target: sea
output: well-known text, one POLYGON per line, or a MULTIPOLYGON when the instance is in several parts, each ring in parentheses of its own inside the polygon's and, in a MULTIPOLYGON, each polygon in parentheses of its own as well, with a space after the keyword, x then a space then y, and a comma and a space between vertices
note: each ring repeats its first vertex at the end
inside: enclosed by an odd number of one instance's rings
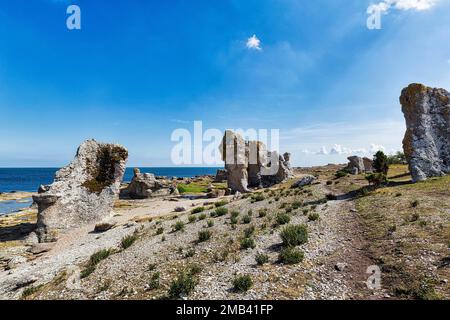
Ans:
MULTIPOLYGON (((0 168, 0 193, 24 191, 22 192, 36 192, 40 185, 52 184, 56 172, 60 168, 0 168)), ((215 167, 145 167, 139 168, 142 173, 152 173, 157 176, 176 177, 194 177, 200 175, 214 175, 219 168, 215 167)), ((12 213, 23 209, 31 205, 31 199, 23 199, 19 201, 0 201, 0 215, 12 213)), ((133 168, 127 168, 125 172, 123 181, 127 182, 131 181, 133 174, 133 168)))

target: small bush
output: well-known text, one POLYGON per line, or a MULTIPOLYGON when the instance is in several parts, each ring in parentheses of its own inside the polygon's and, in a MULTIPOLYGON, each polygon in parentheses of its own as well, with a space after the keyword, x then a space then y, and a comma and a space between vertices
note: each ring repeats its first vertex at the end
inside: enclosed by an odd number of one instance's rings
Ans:
POLYGON ((228 213, 228 209, 223 207, 220 207, 215 210, 215 215, 213 215, 218 217, 226 215, 228 213))
POLYGON ((228 204, 229 203, 225 200, 220 200, 222 201, 219 201, 214 204, 216 208, 222 207, 228 204))
POLYGON ((230 212, 232 219, 233 217, 236 218, 240 215, 240 212, 236 210, 232 210, 234 211, 231 211, 231 214, 230 212))
POLYGON ((348 172, 344 170, 339 170, 341 171, 337 171, 335 175, 336 178, 338 179, 344 177, 346 177, 348 174, 348 172))
POLYGON ((247 238, 251 237, 254 233, 255 232, 255 228, 253 225, 245 229, 244 230, 244 236, 247 238))
POLYGON ((230 218, 230 222, 232 225, 236 225, 238 222, 238 221, 237 217, 232 217, 230 218))
POLYGON ((414 207, 418 207, 419 203, 419 202, 420 201, 416 200, 411 203, 411 207, 416 208, 414 207))
POLYGON ((243 275, 235 278, 233 281, 234 290, 238 292, 245 292, 249 290, 253 285, 253 282, 250 276, 251 275, 243 275))
POLYGON ((185 258, 189 258, 194 256, 195 254, 195 249, 191 248, 186 252, 185 257, 185 258))
POLYGON ((183 231, 185 228, 185 223, 181 221, 177 221, 173 226, 173 231, 175 232, 179 231, 183 231))
POLYGON ((208 241, 211 237, 211 233, 212 235, 211 231, 207 230, 201 230, 203 231, 199 231, 198 236, 198 242, 203 242, 208 241))
POLYGON ((176 279, 171 282, 169 291, 168 292, 169 297, 174 298, 179 298, 182 296, 187 296, 194 290, 197 283, 192 274, 188 272, 183 271, 177 275, 176 279))
POLYGON ((310 213, 308 216, 308 220, 311 221, 315 221, 319 219, 320 217, 320 215, 319 214, 314 212, 315 213, 310 213))
POLYGON ((244 250, 248 249, 252 249, 256 247, 255 241, 251 238, 245 238, 241 240, 240 245, 241 249, 244 250))
POLYGON ((208 216, 204 213, 200 214, 202 215, 199 215, 198 219, 201 220, 205 220, 207 217, 208 216))
POLYGON ((243 215, 242 222, 244 224, 249 224, 251 221, 251 216, 247 215, 245 215, 244 217, 243 215))
POLYGON ((189 223, 193 223, 196 222, 197 218, 197 216, 195 215, 190 215, 188 218, 189 223))
POLYGON ((304 209, 303 211, 303 215, 307 215, 309 211, 309 209, 304 209))
POLYGON ((129 247, 137 240, 138 236, 137 234, 134 234, 126 236, 121 240, 121 245, 122 249, 127 249, 129 247))
POLYGON ((373 173, 365 176, 366 180, 370 183, 369 184, 373 185, 377 187, 383 184, 387 183, 387 178, 386 174, 382 173, 373 173))
POLYGON ((252 202, 259 202, 265 200, 265 197, 263 193, 259 193, 257 194, 253 196, 252 196, 251 200, 252 198, 252 202))
POLYGON ((267 216, 267 209, 262 209, 257 213, 259 213, 259 217, 262 218, 266 216, 267 216))
POLYGON ((149 283, 147 287, 149 291, 150 290, 154 290, 159 289, 160 285, 160 274, 159 272, 155 272, 152 276, 149 283))
POLYGON ((257 253, 255 257, 256 262, 258 265, 262 265, 266 263, 268 263, 269 259, 268 255, 266 254, 261 253, 257 253))
POLYGON ((333 181, 329 180, 326 182, 326 185, 332 185, 333 183, 333 181))
POLYGON ((106 259, 107 258, 113 253, 113 249, 103 249, 98 251, 91 255, 90 259, 84 270, 81 271, 81 276, 79 277, 84 278, 88 276, 93 272, 94 272, 96 267, 101 261, 106 259))
POLYGON ((281 231, 280 236, 282 240, 284 246, 294 246, 301 245, 307 242, 308 238, 307 226, 303 225, 290 225, 288 226, 287 226, 281 231))
POLYGON ((191 213, 194 214, 200 213, 204 211, 205 211, 205 207, 201 206, 202 207, 197 207, 193 209, 191 213))
POLYGON ((207 221, 207 227, 210 228, 214 226, 214 221, 210 219, 207 221))
POLYGON ((302 208, 303 203, 299 201, 294 201, 291 206, 292 208, 292 209, 296 210, 300 208, 301 206, 302 208))
POLYGON ((164 228, 163 227, 159 227, 156 231, 156 235, 159 235, 163 233, 164 232, 164 228))
POLYGON ((302 262, 304 258, 304 254, 301 250, 291 247, 287 247, 282 250, 279 255, 279 259, 282 263, 291 265, 292 264, 296 264, 302 262))
POLYGON ((194 276, 200 274, 202 270, 202 267, 200 265, 196 264, 192 264, 189 268, 189 274, 194 276))
POLYGON ((287 224, 289 223, 291 219, 290 216, 285 213, 279 213, 276 218, 276 221, 278 225, 282 225, 287 224))

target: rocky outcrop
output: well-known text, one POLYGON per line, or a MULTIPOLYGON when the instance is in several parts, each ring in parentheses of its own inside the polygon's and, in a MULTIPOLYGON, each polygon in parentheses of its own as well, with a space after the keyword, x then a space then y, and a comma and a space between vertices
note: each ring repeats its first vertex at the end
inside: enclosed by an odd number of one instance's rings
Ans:
POLYGON ((435 177, 444 175, 450 173, 450 93, 443 89, 430 88, 420 84, 412 84, 403 90, 400 99, 400 101, 406 121, 407 128, 403 142, 404 153, 408 162, 413 181, 421 181, 431 177, 435 177))
POLYGON ((373 172, 373 162, 371 159, 367 158, 366 157, 362 158, 358 156, 351 156, 347 158, 349 162, 345 170, 355 175, 364 173, 373 172))
POLYGON ((218 169, 220 170, 217 170, 214 180, 214 182, 222 182, 227 180, 227 171, 223 169, 218 169))
POLYGON ((143 199, 173 195, 178 195, 178 191, 176 185, 167 180, 163 179, 157 179, 154 174, 148 173, 141 173, 139 169, 135 167, 134 171, 134 175, 131 182, 125 190, 121 192, 121 197, 128 197, 132 199, 143 199))
POLYGON ((294 183, 291 187, 292 188, 301 188, 305 186, 310 185, 318 179, 315 176, 311 175, 305 175, 294 183))
POLYGON ((250 188, 257 188, 268 187, 280 183, 293 176, 293 172, 290 163, 290 153, 285 153, 282 157, 275 152, 268 152, 266 146, 261 141, 245 141, 240 135, 230 131, 226 131, 220 146, 220 151, 222 155, 222 159, 225 163, 225 169, 227 172, 227 177, 228 187, 234 192, 246 193, 250 192, 250 188))
POLYGON ((99 143, 94 140, 87 140, 78 149, 74 160, 67 166, 59 170, 56 174, 54 182, 50 185, 41 187, 38 195, 33 197, 34 201, 38 206, 38 216, 36 233, 40 242, 48 242, 55 241, 60 233, 65 230, 100 220, 111 215, 114 202, 118 195, 128 156, 128 151, 120 145, 99 143))

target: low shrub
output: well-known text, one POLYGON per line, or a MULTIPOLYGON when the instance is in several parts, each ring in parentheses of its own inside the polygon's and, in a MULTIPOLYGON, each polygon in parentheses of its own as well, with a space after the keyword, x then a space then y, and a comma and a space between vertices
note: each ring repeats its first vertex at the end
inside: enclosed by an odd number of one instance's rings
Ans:
POLYGON ((282 240, 284 246, 289 246, 287 247, 301 245, 307 242, 308 240, 308 236, 307 227, 304 225, 290 225, 288 226, 287 226, 281 231, 280 236, 282 240))
POLYGON ((173 226, 173 232, 182 231, 185 229, 185 223, 181 221, 177 221, 173 226))
POLYGON ((320 215, 318 213, 314 212, 315 213, 310 213, 308 216, 308 220, 311 221, 315 221, 319 219, 320 217, 320 215))
POLYGON ((211 237, 212 234, 211 231, 207 230, 203 230, 198 232, 198 242, 203 242, 208 241, 211 237))
POLYGON ((242 217, 242 223, 245 224, 249 224, 251 221, 251 216, 247 215, 246 215, 242 217))
POLYGON ((266 263, 268 263, 269 259, 268 255, 263 253, 257 253, 255 257, 256 262, 258 265, 262 265, 266 263))
POLYGON ((200 213, 204 211, 205 211, 205 207, 201 206, 202 207, 197 207, 193 209, 191 213, 194 214, 200 213))
POLYGON ((225 200, 221 200, 217 202, 214 203, 216 204, 214 204, 216 208, 222 207, 228 204, 229 203, 225 200))
POLYGON ((134 234, 125 236, 121 241, 121 245, 122 249, 127 249, 129 247, 137 240, 138 236, 135 232, 134 234))
POLYGON ((207 221, 207 227, 210 228, 214 226, 214 221, 210 219, 207 221))
POLYGON ((198 219, 201 220, 205 220, 207 217, 208 216, 204 213, 203 213, 199 215, 198 219))
POLYGON ((300 250, 292 247, 283 248, 279 255, 279 259, 282 263, 291 265, 292 264, 296 264, 302 262, 304 258, 304 253, 300 250))
POLYGON ((224 207, 220 207, 216 209, 215 212, 214 216, 219 217, 226 215, 228 213, 228 209, 224 207))
POLYGON ((287 224, 289 223, 291 219, 289 215, 285 213, 279 213, 276 218, 276 221, 278 225, 282 225, 287 224))
POLYGON ((255 241, 251 238, 245 238, 241 240, 240 245, 241 249, 244 250, 248 249, 252 249, 256 247, 255 241))
POLYGON ((244 229, 244 236, 247 238, 251 237, 254 234, 255 230, 255 226, 251 225, 253 226, 247 227, 249 228, 244 229))
POLYGON ((168 293, 169 297, 174 298, 181 298, 181 296, 187 296, 194 290, 197 283, 193 276, 190 272, 183 271, 178 274, 176 278, 171 282, 170 287, 168 293))
POLYGON ((195 215, 190 215, 188 218, 189 223, 193 223, 196 222, 197 218, 197 216, 195 215))
POLYGON ((234 290, 238 292, 245 292, 249 290, 253 285, 253 282, 250 275, 243 275, 236 277, 233 281, 234 290))

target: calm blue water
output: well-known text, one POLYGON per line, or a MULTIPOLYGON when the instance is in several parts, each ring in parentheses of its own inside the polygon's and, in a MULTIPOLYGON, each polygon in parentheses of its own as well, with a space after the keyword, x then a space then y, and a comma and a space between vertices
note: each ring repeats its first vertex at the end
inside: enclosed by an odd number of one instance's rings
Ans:
MULTIPOLYGON (((36 192, 40 185, 52 184, 57 168, 0 168, 0 192, 24 191, 29 192, 36 192)), ((197 168, 175 167, 170 168, 166 167, 156 167, 152 168, 140 168, 142 173, 152 173, 157 176, 178 177, 193 177, 199 175, 215 174, 218 168, 197 168)), ((0 215, 12 213, 28 207, 32 204, 32 199, 24 199, 18 202, 16 201, 0 201, 0 215)), ((133 176, 133 168, 127 168, 124 177, 124 182, 130 182, 133 176)))
MULTIPOLYGON (((40 185, 52 184, 55 173, 59 168, 0 168, 0 192, 22 191, 33 192, 37 191, 40 185)), ((152 168, 140 168, 142 173, 153 173, 157 176, 180 177, 192 177, 199 175, 215 174, 218 168, 204 167, 154 167, 152 168)), ((127 168, 124 177, 124 182, 130 182, 133 176, 133 168, 127 168)))

